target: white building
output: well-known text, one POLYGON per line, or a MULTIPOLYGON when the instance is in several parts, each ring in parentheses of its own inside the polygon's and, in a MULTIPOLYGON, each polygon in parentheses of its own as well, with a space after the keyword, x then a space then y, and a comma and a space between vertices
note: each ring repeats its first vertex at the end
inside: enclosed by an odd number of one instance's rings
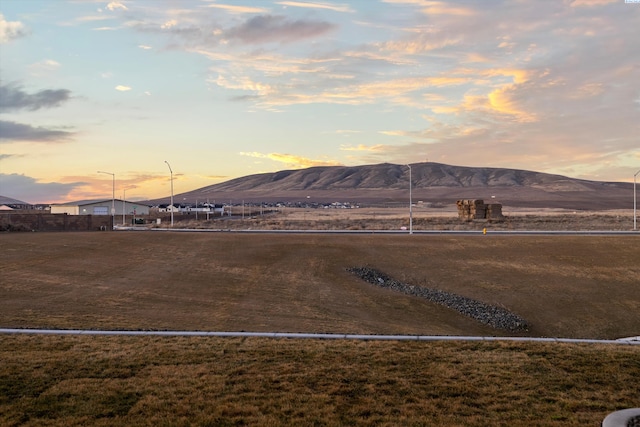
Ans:
POLYGON ((130 201, 125 201, 118 199, 101 199, 99 200, 87 200, 64 203, 65 204, 51 204, 51 213, 56 214, 81 215, 112 215, 112 204, 116 205, 114 215, 148 215, 150 206, 130 201))

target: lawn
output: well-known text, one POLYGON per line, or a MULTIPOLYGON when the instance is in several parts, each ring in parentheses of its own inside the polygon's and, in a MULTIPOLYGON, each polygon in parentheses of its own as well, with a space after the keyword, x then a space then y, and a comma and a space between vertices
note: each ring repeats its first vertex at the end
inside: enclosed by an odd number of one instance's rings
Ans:
MULTIPOLYGON (((255 235, 232 233, 174 233, 148 232, 40 233, 0 234, 3 258, 0 268, 0 327, 304 332, 503 336, 508 334, 427 301, 367 284, 346 270, 354 266, 370 266, 408 284, 444 290, 508 309, 527 320, 530 328, 519 335, 613 339, 640 334, 640 240, 635 236, 590 236, 304 235, 255 235)), ((545 426, 598 425, 609 412, 639 405, 640 346, 614 345, 491 342, 424 342, 267 339, 263 338, 42 336, 0 335, 0 425, 358 425, 545 426)))

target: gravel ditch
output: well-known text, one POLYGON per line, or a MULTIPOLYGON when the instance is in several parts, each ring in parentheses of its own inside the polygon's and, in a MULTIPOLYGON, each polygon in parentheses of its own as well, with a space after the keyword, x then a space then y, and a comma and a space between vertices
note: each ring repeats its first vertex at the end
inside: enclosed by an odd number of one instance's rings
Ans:
POLYGON ((515 332, 528 330, 528 325, 524 319, 502 308, 483 303, 473 299, 440 290, 405 284, 395 280, 375 269, 367 267, 353 267, 346 269, 350 272, 371 284, 406 294, 423 298, 456 311, 494 328, 515 332))

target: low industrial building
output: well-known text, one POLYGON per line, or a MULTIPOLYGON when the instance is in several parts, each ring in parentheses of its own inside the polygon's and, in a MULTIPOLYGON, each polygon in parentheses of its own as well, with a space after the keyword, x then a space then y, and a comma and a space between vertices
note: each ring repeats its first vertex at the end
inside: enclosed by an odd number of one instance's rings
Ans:
POLYGON ((71 202, 60 204, 51 204, 51 214, 86 215, 148 215, 150 206, 130 201, 126 201, 118 199, 100 199, 98 200, 86 200, 71 202), (113 206, 115 212, 111 212, 113 206))

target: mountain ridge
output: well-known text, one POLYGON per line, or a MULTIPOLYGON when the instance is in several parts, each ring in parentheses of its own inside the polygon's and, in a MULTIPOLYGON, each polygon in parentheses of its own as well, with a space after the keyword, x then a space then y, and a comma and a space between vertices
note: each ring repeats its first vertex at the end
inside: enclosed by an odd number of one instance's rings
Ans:
MULTIPOLYGON (((411 164, 411 183, 413 199, 440 205, 454 203, 459 199, 493 199, 501 204, 517 207, 540 207, 595 210, 632 208, 633 188, 631 183, 583 180, 564 176, 520 169, 455 166, 431 162, 411 164)), ((175 195, 174 199, 187 201, 192 203, 198 200, 215 200, 232 203, 258 203, 307 201, 319 203, 346 201, 364 204, 390 204, 407 202, 409 195, 409 167, 405 165, 383 163, 361 166, 322 166, 249 175, 175 195)), ((169 197, 148 201, 152 203, 168 203, 169 197)))

